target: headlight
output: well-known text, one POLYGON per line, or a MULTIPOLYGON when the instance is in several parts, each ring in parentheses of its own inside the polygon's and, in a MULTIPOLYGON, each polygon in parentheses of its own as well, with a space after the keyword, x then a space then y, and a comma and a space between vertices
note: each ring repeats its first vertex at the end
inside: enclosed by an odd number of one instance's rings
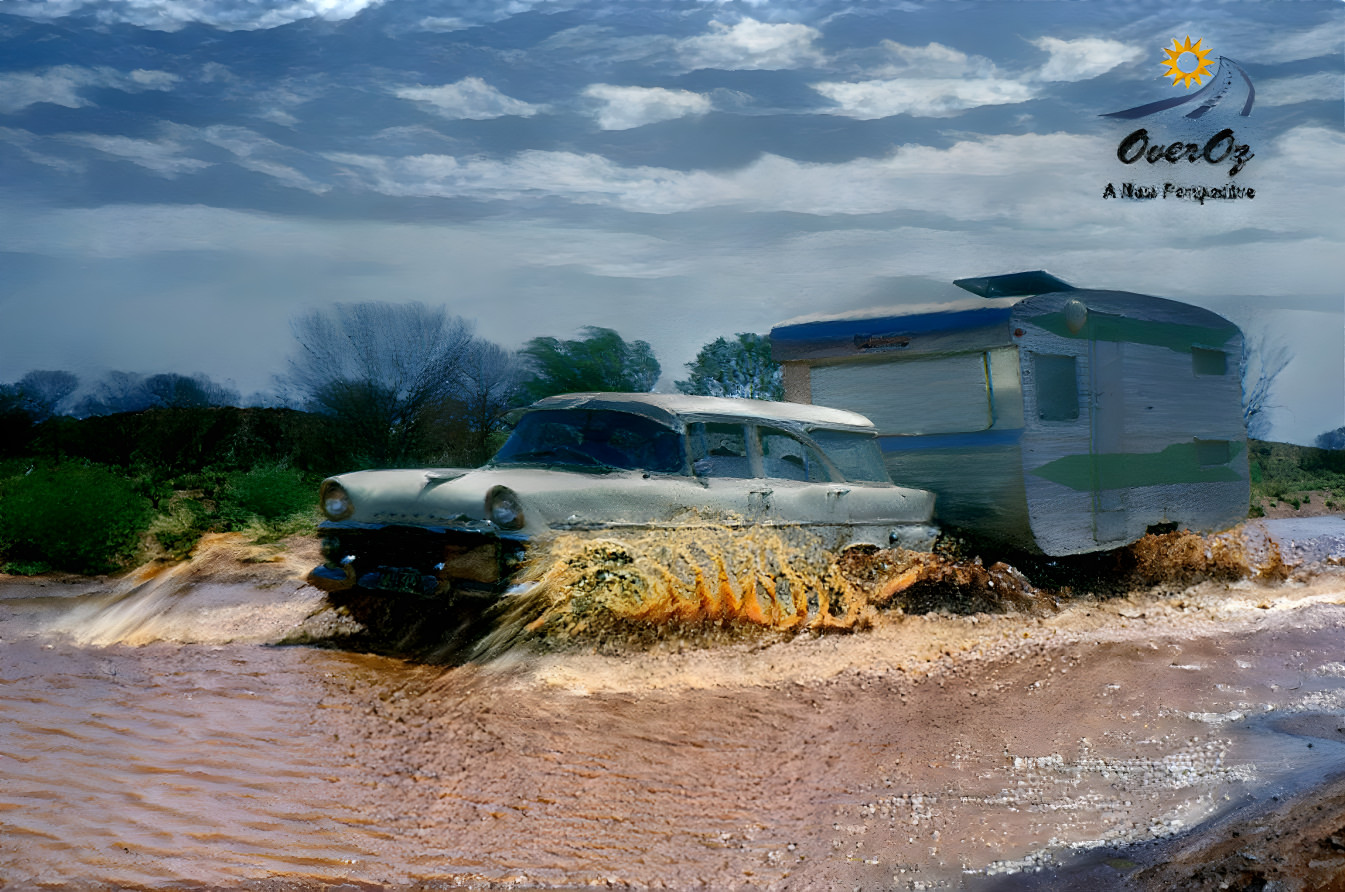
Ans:
POLYGON ((522 528, 525 522, 522 506, 516 495, 511 491, 503 487, 497 487, 492 489, 487 498, 485 507, 487 516, 497 527, 507 530, 516 530, 522 528))
POLYGON ((321 485, 319 497, 321 508, 325 515, 332 520, 341 520, 350 516, 353 512, 353 505, 347 492, 337 483, 331 480, 327 480, 321 485))

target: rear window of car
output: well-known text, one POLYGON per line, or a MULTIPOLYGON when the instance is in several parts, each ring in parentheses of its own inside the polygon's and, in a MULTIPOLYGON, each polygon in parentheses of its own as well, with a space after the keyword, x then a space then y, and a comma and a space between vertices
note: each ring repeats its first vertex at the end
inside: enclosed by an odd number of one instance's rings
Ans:
POLYGON ((876 437, 872 434, 822 429, 812 429, 809 433, 848 481, 891 483, 890 477, 886 470, 876 437))

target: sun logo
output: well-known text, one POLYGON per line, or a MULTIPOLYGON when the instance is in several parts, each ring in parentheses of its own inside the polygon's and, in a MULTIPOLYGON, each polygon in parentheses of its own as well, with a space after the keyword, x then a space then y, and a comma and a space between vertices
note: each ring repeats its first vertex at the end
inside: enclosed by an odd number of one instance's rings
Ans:
POLYGON ((1210 51, 1201 48, 1201 39, 1192 44, 1188 34, 1182 43, 1173 38, 1173 47, 1164 49, 1167 60, 1161 63, 1166 70, 1164 76, 1171 75, 1173 86, 1179 80, 1183 81, 1185 88, 1189 89, 1193 80, 1199 86, 1202 82, 1202 77, 1211 74, 1208 58, 1210 51), (1183 69, 1183 57, 1188 57, 1185 64, 1189 71, 1183 69))

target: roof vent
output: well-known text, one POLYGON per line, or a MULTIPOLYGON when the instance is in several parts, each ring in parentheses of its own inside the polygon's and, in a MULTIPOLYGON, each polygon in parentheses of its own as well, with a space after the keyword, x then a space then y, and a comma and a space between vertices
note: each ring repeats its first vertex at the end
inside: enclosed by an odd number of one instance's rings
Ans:
POLYGON ((1016 297, 1075 290, 1073 286, 1043 270, 1036 270, 995 276, 957 279, 954 284, 974 294, 987 298, 1016 297))

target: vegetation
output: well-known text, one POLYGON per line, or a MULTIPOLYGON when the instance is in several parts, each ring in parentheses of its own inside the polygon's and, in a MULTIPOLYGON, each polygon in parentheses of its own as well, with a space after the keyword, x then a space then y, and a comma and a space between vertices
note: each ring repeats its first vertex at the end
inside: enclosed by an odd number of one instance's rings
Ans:
POLYGON ((316 487, 322 477, 351 467, 329 419, 288 409, 210 409, 162 409, 83 419, 56 417, 33 427, 24 455, 0 461, 0 571, 27 574, 56 570, 106 574, 150 558, 183 559, 206 532, 244 531, 259 542, 315 529, 316 487))
POLYGON ((521 349, 533 375, 522 383, 521 395, 526 403, 561 393, 595 391, 647 392, 653 389, 660 375, 660 367, 649 344, 643 341, 627 342, 613 329, 590 326, 583 329, 584 337, 573 340, 562 340, 552 337, 533 338, 521 349))
POLYGON ((337 420, 346 436, 362 448, 364 463, 389 467, 413 461, 424 453, 450 408, 474 341, 469 323, 439 308, 431 309, 420 303, 398 304, 369 302, 335 305, 303 315, 292 322, 298 347, 281 382, 306 409, 337 420))
POLYGON ((1345 510, 1345 451, 1250 440, 1251 516, 1261 516, 1268 509, 1283 503, 1297 510, 1311 502, 1313 493, 1320 493, 1324 508, 1330 512, 1345 510))
POLYGON ((773 400, 784 400, 783 369, 772 358, 769 338, 765 335, 750 333, 738 333, 733 340, 721 337, 703 347, 693 362, 686 365, 690 374, 687 380, 675 382, 678 391, 688 394, 773 400))
POLYGON ((104 468, 69 465, 59 468, 34 468, 0 483, 0 547, 13 570, 32 572, 59 569, 82 573, 104 573, 115 569, 133 556, 152 515, 148 500, 135 491, 133 483, 104 468))

